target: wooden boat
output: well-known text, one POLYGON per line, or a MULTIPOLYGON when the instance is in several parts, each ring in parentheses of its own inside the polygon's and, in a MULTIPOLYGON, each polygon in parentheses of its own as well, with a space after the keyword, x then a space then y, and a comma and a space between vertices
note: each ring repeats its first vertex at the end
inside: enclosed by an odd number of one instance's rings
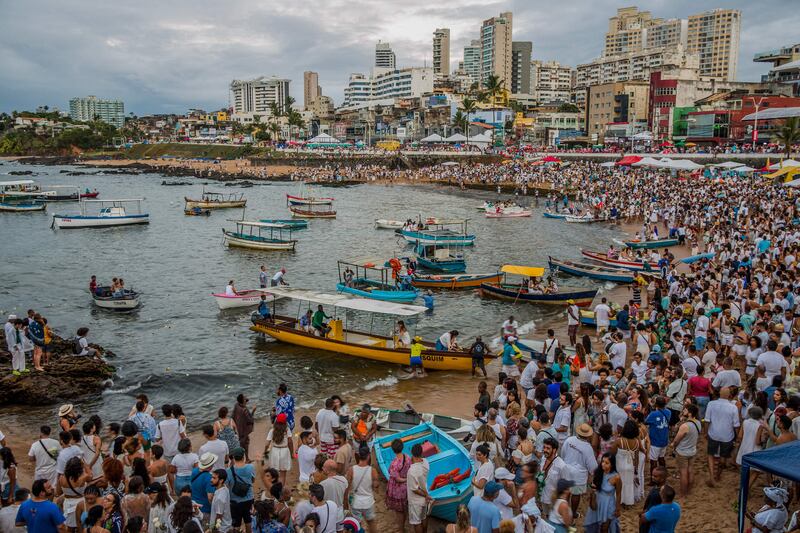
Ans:
POLYGON ((235 308, 256 306, 260 304, 262 295, 266 296, 266 301, 271 302, 276 298, 266 289, 252 289, 240 291, 235 295, 231 296, 224 293, 212 293, 220 310, 235 308))
POLYGON ((459 418, 429 413, 418 413, 409 405, 407 410, 379 408, 373 410, 375 417, 375 422, 378 427, 377 436, 393 435, 397 433, 417 426, 422 423, 430 423, 457 440, 463 439, 472 429, 471 421, 459 418))
POLYGON ((403 221, 384 219, 375 219, 375 227, 378 229, 402 229, 406 222, 403 221))
POLYGON ((286 194, 287 201, 287 205, 295 205, 293 206, 302 205, 308 206, 313 205, 331 205, 335 198, 329 197, 309 197, 295 196, 286 194))
POLYGON ((44 194, 36 197, 37 200, 49 202, 64 202, 79 201, 82 196, 78 187, 74 186, 63 186, 56 185, 48 187, 53 190, 46 191, 44 194))
POLYGON ((103 309, 122 310, 126 311, 138 308, 140 304, 140 294, 135 291, 126 289, 122 294, 114 294, 110 287, 97 287, 96 291, 92 295, 93 301, 95 305, 103 309))
POLYGON ((474 245, 475 235, 466 233, 466 226, 467 220, 457 219, 450 220, 442 219, 428 219, 426 222, 426 228, 421 230, 410 228, 395 230, 407 241, 416 244, 460 244, 465 246, 474 245), (454 231, 446 226, 459 226, 462 231, 454 231))
POLYGON ((564 219, 569 215, 566 213, 554 213, 547 211, 543 212, 543 214, 544 218, 558 219, 564 219))
POLYGON ((686 257, 678 260, 678 263, 691 264, 704 259, 713 259, 717 253, 712 252, 708 252, 704 253, 686 257))
POLYGON ((80 198, 83 199, 95 199, 99 196, 99 192, 97 191, 91 191, 93 192, 88 192, 80 193, 80 198))
POLYGON ((549 265, 551 270, 564 272, 572 275, 591 278, 596 280, 609 281, 620 283, 632 283, 636 274, 631 270, 611 268, 584 263, 580 263, 564 260, 559 260, 549 257, 549 265))
POLYGON ((411 449, 415 444, 423 444, 427 461, 430 468, 426 483, 432 502, 431 515, 448 522, 455 522, 458 508, 461 504, 467 504, 473 495, 471 480, 474 475, 472 464, 466 448, 452 437, 431 423, 423 423, 418 426, 390 435, 376 439, 374 447, 378 467, 384 477, 388 479, 389 468, 395 457, 391 444, 393 440, 400 439, 403 443, 403 452, 410 457, 411 449), (442 479, 441 486, 437 481, 442 479))
POLYGON ((207 191, 204 189, 200 199, 192 199, 185 196, 185 209, 190 209, 197 207, 207 209, 242 208, 246 206, 247 201, 244 197, 244 193, 223 193, 207 191))
POLYGON ((245 221, 233 221, 236 225, 236 232, 222 229, 224 242, 230 247, 234 247, 258 250, 294 250, 297 240, 291 238, 291 229, 282 225, 253 221, 245 221), (288 238, 284 238, 284 232, 288 232, 288 238))
POLYGON ((463 289, 464 288, 477 288, 483 283, 488 283, 499 282, 502 278, 502 273, 482 274, 453 274, 431 275, 423 275, 415 273, 412 278, 412 285, 419 288, 463 289))
MULTIPOLYGON (((579 307, 589 306, 597 293, 597 289, 562 291, 551 294, 537 294, 529 293, 526 287, 522 284, 509 284, 501 282, 484 283, 480 284, 480 294, 484 297, 491 297, 527 303, 557 305, 567 305, 568 300, 574 300, 579 307)), ((511 274, 534 278, 541 278, 544 274, 544 269, 540 267, 532 267, 513 265, 503 265, 500 270, 504 275, 511 274)))
POLYGON ((648 270, 657 270, 658 267, 656 263, 645 261, 632 261, 621 259, 612 259, 608 258, 606 253, 602 252, 597 252, 586 250, 581 250, 582 255, 596 262, 615 268, 620 268, 633 271, 648 270))
POLYGON ((462 273, 466 271, 466 264, 463 252, 463 245, 458 247, 462 250, 452 249, 451 245, 443 244, 432 244, 428 245, 418 244, 415 248, 416 260, 419 266, 426 270, 449 273, 462 273))
POLYGON ((391 268, 378 266, 373 262, 352 262, 338 261, 337 266, 339 282, 336 286, 338 292, 376 300, 411 303, 418 297, 419 291, 410 285, 410 280, 396 280, 397 274, 392 272, 391 268))
POLYGON ((567 215, 564 217, 564 221, 570 223, 587 223, 604 222, 608 220, 606 217, 602 218, 596 218, 591 215, 577 216, 571 215, 567 215))
POLYGON ((260 219, 260 222, 282 225, 294 230, 307 229, 308 227, 308 221, 304 220, 288 219, 260 219))
MULTIPOLYGON (((545 356, 545 340, 527 339, 519 338, 515 343, 516 346, 522 350, 531 353, 534 358, 537 358, 545 356)), ((568 358, 574 355, 576 351, 574 347, 565 346, 563 344, 559 347, 564 351, 568 358)))
POLYGON ((290 206, 289 209, 291 212, 293 217, 300 218, 336 218, 336 211, 330 209, 326 210, 303 209, 298 207, 290 206))
POLYGON ((54 214, 52 226, 63 229, 82 228, 92 228, 149 224, 149 213, 142 213, 141 203, 144 199, 134 199, 86 200, 80 201, 80 215, 66 215, 54 214), (128 212, 126 206, 135 204, 136 208, 134 213, 128 212), (98 214, 89 214, 94 206, 99 206, 98 214))
POLYGON ((37 197, 50 194, 55 194, 55 191, 43 191, 41 187, 33 180, 25 179, 23 180, 16 180, 0 182, 0 201, 13 201, 17 200, 22 201, 26 200, 28 201, 35 200, 37 197))
MULTIPOLYGON (((580 323, 583 325, 595 327, 596 325, 595 314, 593 311, 585 310, 580 310, 580 323)), ((616 319, 610 318, 610 326, 616 327, 617 323, 616 319)))
POLYGON ((487 210, 485 214, 486 218, 509 218, 530 217, 533 211, 521 209, 519 210, 503 210, 498 212, 488 211, 487 210))
MULTIPOLYGON (((268 335, 279 341, 307 348, 329 351, 343 355, 399 365, 410 365, 410 349, 403 347, 396 347, 393 337, 343 327, 343 319, 338 317, 339 311, 347 321, 348 310, 403 318, 407 319, 428 311, 425 307, 365 299, 350 299, 340 294, 329 294, 295 288, 270 288, 270 292, 277 297, 284 297, 314 304, 326 305, 334 308, 334 318, 327 324, 332 330, 323 338, 313 331, 305 331, 299 324, 299 319, 274 314, 272 319, 256 319, 250 330, 268 335)), ((471 371, 471 357, 468 352, 448 352, 435 350, 435 343, 423 342, 426 348, 421 355, 423 367, 428 370, 471 371)))
POLYGON ((45 202, 35 201, 7 201, 3 202, 0 202, 0 212, 32 212, 45 210, 46 206, 45 202))
POLYGON ((184 214, 190 216, 211 216, 211 210, 206 208, 205 209, 198 207, 193 208, 184 210, 184 214))
POLYGON ((674 246, 678 245, 679 240, 675 238, 667 238, 665 239, 647 241, 624 241, 625 246, 634 249, 653 249, 674 246))

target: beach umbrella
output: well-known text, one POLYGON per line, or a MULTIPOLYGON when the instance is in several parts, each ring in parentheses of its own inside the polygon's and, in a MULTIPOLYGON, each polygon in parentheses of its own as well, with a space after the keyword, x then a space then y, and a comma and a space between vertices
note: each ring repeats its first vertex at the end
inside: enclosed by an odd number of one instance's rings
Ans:
POLYGON ((561 159, 557 157, 553 156, 547 156, 543 158, 542 157, 541 161, 547 163, 561 163, 561 159))

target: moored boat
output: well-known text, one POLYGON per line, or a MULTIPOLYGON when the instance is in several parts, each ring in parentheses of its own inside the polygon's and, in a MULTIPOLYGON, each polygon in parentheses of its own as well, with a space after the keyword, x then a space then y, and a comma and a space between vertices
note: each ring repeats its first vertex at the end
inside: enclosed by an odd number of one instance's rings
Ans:
POLYGON ((29 212, 44 211, 46 207, 46 203, 39 201, 0 201, 0 212, 29 212))
POLYGON ((193 208, 184 210, 184 214, 188 216, 211 216, 211 210, 207 208, 193 207, 193 208))
MULTIPOLYGON (((519 302, 538 304, 561 305, 567 305, 568 300, 574 300, 575 304, 581 307, 589 306, 597 293, 598 289, 574 290, 560 291, 556 293, 531 292, 525 283, 515 284, 504 283, 505 277, 503 281, 491 283, 481 283, 480 288, 480 295, 486 297, 491 297, 519 302)), ((541 278, 544 274, 544 269, 540 267, 532 267, 513 265, 503 265, 499 271, 506 275, 511 274, 532 278, 541 278)))
POLYGON ((375 422, 378 427, 377 436, 382 436, 395 434, 417 426, 422 423, 430 423, 457 440, 463 439, 472 429, 471 421, 459 418, 431 413, 417 413, 409 404, 405 410, 381 408, 373 409, 375 417, 375 422))
POLYGON ((393 272, 391 268, 378 266, 373 262, 351 262, 337 261, 337 268, 340 282, 335 286, 338 292, 376 300, 411 303, 418 297, 419 291, 413 287, 408 279, 398 279, 398 274, 393 272))
POLYGON ((412 285, 419 288, 463 289, 464 288, 478 288, 483 283, 499 282, 502 277, 502 273, 482 274, 447 274, 425 275, 415 273, 412 277, 412 285))
POLYGON ((425 244, 419 243, 415 247, 416 260, 419 266, 426 270, 449 273, 462 273, 466 271, 466 262, 464 258, 463 245, 435 244, 425 244))
POLYGON ((491 211, 486 211, 485 215, 487 219, 488 218, 512 218, 529 217, 533 214, 530 210, 520 209, 509 209, 511 210, 491 211))
POLYGON ((329 197, 309 197, 295 196, 286 194, 287 201, 287 205, 301 205, 305 206, 316 205, 331 205, 335 198, 329 197))
POLYGON ((144 198, 134 199, 84 200, 80 201, 80 215, 69 215, 53 214, 53 226, 63 229, 82 228, 94 228, 133 225, 149 224, 149 213, 142 213, 141 204, 144 198), (94 214, 93 206, 98 206, 99 210, 94 214), (134 205, 135 209, 128 210, 128 205, 134 205))
POLYGON ((336 218, 336 211, 331 209, 329 205, 327 210, 321 210, 313 209, 313 206, 310 206, 306 209, 289 205, 289 209, 291 212, 293 217, 300 218, 336 218))
POLYGON ((291 229, 282 225, 253 221, 235 221, 236 231, 222 230, 225 243, 230 247, 243 248, 257 250, 294 250, 297 240, 291 238, 291 229), (284 231, 289 234, 284 236, 284 231))
POLYGON ((39 196, 36 197, 36 200, 50 202, 64 202, 79 201, 82 197, 79 187, 64 185, 54 185, 49 186, 49 190, 39 196))
MULTIPOLYGON (((580 310, 580 323, 583 325, 595 327, 596 325, 595 313, 593 311, 585 310, 580 310)), ((617 323, 616 319, 612 318, 610 320, 610 326, 616 327, 617 323)))
POLYGON ((570 223, 587 223, 604 222, 609 219, 605 217, 599 217, 597 218, 590 214, 580 216, 568 215, 564 216, 564 221, 570 223))
POLYGON ((548 211, 543 212, 543 214, 544 218, 558 219, 565 219, 568 215, 568 213, 555 213, 548 211))
POLYGON ((246 206, 247 201, 244 197, 244 193, 223 193, 207 191, 204 189, 200 199, 194 199, 187 197, 184 198, 185 202, 185 209, 191 209, 197 207, 204 209, 214 209, 237 208, 241 208, 246 206))
POLYGON ((31 201, 42 195, 55 194, 53 191, 43 191, 41 187, 33 180, 25 179, 23 180, 16 180, 0 182, 0 201, 6 202, 21 201, 31 201))
POLYGON ((228 295, 224 293, 212 293, 213 296, 220 310, 235 308, 256 306, 260 304, 262 295, 266 296, 266 302, 273 302, 274 296, 265 289, 251 289, 239 291, 234 295, 228 295))
POLYGON ((387 219, 375 219, 375 227, 378 229, 401 229, 405 225, 404 221, 393 220, 387 219))
POLYGON ((288 227, 292 229, 292 230, 305 229, 308 227, 308 221, 304 220, 290 219, 259 219, 260 222, 283 225, 288 227))
POLYGON ((80 193, 80 198, 83 199, 95 199, 99 196, 99 192, 95 190, 93 191, 80 193))
POLYGON ((620 268, 634 271, 645 270, 657 270, 657 264, 649 261, 633 261, 622 259, 616 259, 608 258, 607 254, 603 252, 597 252, 586 250, 581 250, 582 255, 596 262, 615 268, 620 268))
POLYGON ((703 253, 691 256, 686 257, 678 260, 678 263, 690 264, 706 259, 712 259, 716 256, 716 252, 706 252, 708 253, 703 253))
POLYGON ((679 241, 677 238, 668 238, 664 239, 645 241, 632 241, 634 240, 624 241, 625 246, 634 249, 653 249, 674 246, 678 245, 679 241))
POLYGON ((466 505, 473 496, 472 479, 472 463, 466 449, 452 437, 431 423, 423 423, 418 426, 390 435, 376 439, 374 447, 377 465, 384 477, 388 479, 390 466, 395 457, 391 444, 393 440, 398 439, 403 443, 403 451, 408 457, 414 445, 419 444, 423 445, 423 453, 429 466, 429 470, 426 482, 429 495, 432 499, 430 514, 447 522, 455 522, 458 508, 462 504, 466 505))
POLYGON ((564 260, 559 260, 549 257, 549 266, 552 271, 559 271, 576 276, 585 277, 592 279, 622 283, 632 283, 636 273, 630 270, 604 267, 585 263, 580 263, 564 260))
POLYGON ((110 287, 98 287, 92 295, 94 304, 100 308, 116 310, 132 310, 138 308, 140 304, 140 294, 132 290, 124 290, 120 293, 113 292, 110 287))
POLYGON ((467 220, 459 219, 427 219, 425 229, 416 229, 412 227, 396 230, 406 241, 416 244, 460 244, 466 246, 473 245, 476 237, 474 234, 466 234, 466 228, 467 220), (449 226, 456 226, 460 228, 460 231, 455 231, 449 228, 449 226))

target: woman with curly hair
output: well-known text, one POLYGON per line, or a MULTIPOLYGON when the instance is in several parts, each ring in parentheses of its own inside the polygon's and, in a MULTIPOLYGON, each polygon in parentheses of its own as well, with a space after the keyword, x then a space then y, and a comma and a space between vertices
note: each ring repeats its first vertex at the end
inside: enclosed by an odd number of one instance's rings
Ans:
POLYGON ((121 498, 118 493, 112 491, 105 496, 102 501, 104 512, 104 523, 103 527, 111 533, 123 533, 125 525, 125 521, 121 505, 121 498))
POLYGON ((188 522, 195 521, 202 531, 201 523, 196 513, 190 496, 186 495, 178 498, 169 516, 168 527, 170 533, 180 532, 188 522))

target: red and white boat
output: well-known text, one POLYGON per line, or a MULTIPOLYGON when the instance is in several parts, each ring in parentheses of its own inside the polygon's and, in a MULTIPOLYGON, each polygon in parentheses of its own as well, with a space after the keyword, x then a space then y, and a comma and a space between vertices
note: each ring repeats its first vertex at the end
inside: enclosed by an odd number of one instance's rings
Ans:
POLYGON ((252 289, 240 291, 235 295, 228 295, 224 293, 212 293, 220 310, 242 307, 247 307, 259 305, 262 295, 266 295, 266 302, 272 302, 276 298, 266 289, 252 289))
POLYGON ((607 254, 603 252, 598 252, 586 250, 581 250, 582 255, 592 260, 602 264, 619 268, 636 271, 645 270, 645 263, 649 264, 650 269, 654 271, 658 269, 658 264, 651 261, 632 261, 621 259, 614 259, 608 258, 607 254))
POLYGON ((82 199, 86 198, 87 199, 94 199, 98 197, 100 192, 96 191, 91 191, 93 192, 88 192, 80 193, 80 198, 82 199))
POLYGON ((287 205, 331 205, 335 198, 329 197, 305 197, 295 196, 287 194, 287 205))

